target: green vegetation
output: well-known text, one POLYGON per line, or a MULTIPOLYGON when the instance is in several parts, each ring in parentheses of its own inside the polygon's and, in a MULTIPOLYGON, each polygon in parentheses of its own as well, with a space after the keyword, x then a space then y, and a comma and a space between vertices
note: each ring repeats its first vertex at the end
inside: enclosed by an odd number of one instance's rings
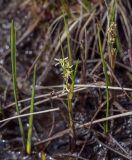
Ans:
MULTIPOLYGON (((2 78, 0 80, 0 155, 9 151, 13 155, 10 159, 25 159, 25 156, 31 159, 39 159, 46 160, 47 157, 52 159, 101 159, 112 159, 118 159, 122 158, 130 159, 130 123, 131 110, 132 84, 131 82, 132 78, 132 35, 131 10, 132 12, 131 0, 126 1, 122 0, 84 0, 72 1, 66 0, 54 1, 32 0, 20 1, 15 0, 10 2, 0 2, 0 12, 1 16, 0 39, 0 75, 2 78), (119 144, 122 143, 127 146, 127 150, 119 144), (19 16, 23 17, 22 22, 19 16), (16 30, 18 35, 16 40, 16 30), (10 22, 12 18, 14 21, 10 22), (11 22, 11 28, 9 27, 11 22)), ((4 160, 9 158, 4 156, 4 160)))
MULTIPOLYGON (((110 104, 109 99, 109 92, 108 88, 109 84, 109 78, 107 72, 107 68, 105 60, 103 51, 101 41, 100 30, 98 26, 97 30, 98 28, 98 40, 100 52, 101 59, 102 61, 103 69, 105 77, 106 91, 106 103, 107 101, 106 106, 106 117, 110 116, 109 115, 109 108, 110 104)), ((108 122, 109 121, 106 121, 105 128, 105 133, 107 133, 109 131, 108 122)))
MULTIPOLYGON (((28 131, 27 146, 27 153, 30 154, 31 154, 32 139, 32 135, 33 123, 33 115, 31 114, 29 117, 29 126, 28 131)), ((36 64, 34 68, 33 82, 32 91, 31 103, 30 106, 31 104, 30 109, 30 113, 32 113, 34 112, 34 103, 35 93, 35 89, 36 75, 36 64)))
MULTIPOLYGON (((14 23, 12 20, 11 27, 10 41, 11 53, 11 57, 12 71, 13 87, 14 93, 14 95, 16 110, 18 116, 20 114, 20 110, 18 102, 18 98, 17 87, 17 81, 16 66, 16 32, 14 23)), ((25 151, 25 136, 22 122, 21 118, 18 118, 19 126, 21 134, 23 141, 22 139, 23 144, 23 148, 25 151)))

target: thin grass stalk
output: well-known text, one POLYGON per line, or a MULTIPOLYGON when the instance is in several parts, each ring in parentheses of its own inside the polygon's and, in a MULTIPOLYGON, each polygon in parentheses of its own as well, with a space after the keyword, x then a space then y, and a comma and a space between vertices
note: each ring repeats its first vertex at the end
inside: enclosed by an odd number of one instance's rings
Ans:
POLYGON ((72 88, 74 94, 75 81, 76 76, 79 62, 79 60, 77 60, 76 64, 72 77, 72 88))
MULTIPOLYGON (((70 140, 70 147, 72 152, 75 148, 76 139, 75 128, 75 127, 73 119, 72 103, 74 91, 74 79, 73 70, 71 76, 72 77, 68 77, 70 78, 72 82, 70 83, 69 84, 68 100, 68 106, 69 120, 69 124, 72 132, 72 136, 70 140)), ((72 55, 70 41, 70 36, 68 26, 68 21, 67 23, 65 16, 64 19, 65 30, 67 37, 68 53, 69 62, 72 67, 72 55)))
POLYGON ((69 32, 68 23, 65 16, 64 17, 64 13, 63 12, 64 21, 64 25, 67 39, 68 51, 68 56, 70 61, 70 65, 72 65, 72 54, 70 40, 70 36, 69 32))
MULTIPOLYGON (((101 40, 100 31, 99 27, 97 27, 98 31, 98 39, 100 54, 101 58, 103 67, 103 71, 105 76, 106 90, 106 102, 107 100, 106 107, 106 119, 109 115, 109 105, 110 107, 109 98, 109 92, 108 88, 109 84, 109 78, 107 72, 107 66, 106 65, 104 56, 103 51, 101 40)), ((108 121, 106 121, 105 124, 105 132, 106 134, 109 130, 108 121)))
POLYGON ((72 75, 72 80, 71 89, 71 93, 68 94, 68 105, 69 109, 70 113, 69 111, 70 115, 69 114, 70 118, 70 122, 71 122, 70 126, 72 127, 73 137, 74 142, 75 144, 76 138, 75 127, 73 119, 72 106, 72 101, 74 93, 75 79, 77 71, 79 61, 77 61, 76 64, 74 71, 72 75))
MULTIPOLYGON (((21 114, 20 113, 19 105, 18 105, 17 90, 17 83, 16 68, 16 32, 14 23, 12 20, 11 26, 10 41, 11 52, 11 56, 12 72, 13 86, 14 96, 15 102, 17 115, 21 114)), ((19 126, 22 138, 23 148, 25 151, 25 137, 24 130, 21 118, 18 118, 19 126)))
MULTIPOLYGON (((32 135, 33 125, 33 115, 30 115, 29 118, 29 124, 28 133, 27 144, 26 148, 27 146, 26 150, 27 148, 27 153, 30 154, 31 154, 32 139, 32 135)), ((34 111, 34 105, 35 91, 36 76, 36 64, 34 67, 33 81, 32 92, 31 102, 30 107, 30 113, 33 113, 34 111)))
POLYGON ((63 49, 61 39, 59 34, 60 47, 61 47, 62 59, 64 59, 64 50, 63 49))
MULTIPOLYGON (((108 20, 108 53, 109 57, 110 71, 111 75, 110 73, 110 85, 114 85, 114 79, 113 74, 115 70, 115 66, 117 54, 117 50, 119 53, 120 49, 119 38, 117 36, 117 32, 116 15, 117 9, 116 5, 116 1, 115 0, 111 0, 110 7, 109 5, 108 20)), ((110 91, 111 99, 111 105, 115 100, 116 94, 115 96, 115 91, 110 91)), ((112 104, 111 106, 111 113, 113 116, 113 110, 112 112, 113 105, 112 104)), ((114 124, 114 121, 111 121, 111 126, 115 125, 114 124)))
POLYGON ((70 127, 72 131, 72 135, 74 139, 75 138, 74 131, 74 126, 72 112, 72 95, 70 94, 68 94, 68 107, 69 121, 69 127, 70 127))
POLYGON ((43 151, 41 151, 41 160, 46 160, 46 153, 43 151))

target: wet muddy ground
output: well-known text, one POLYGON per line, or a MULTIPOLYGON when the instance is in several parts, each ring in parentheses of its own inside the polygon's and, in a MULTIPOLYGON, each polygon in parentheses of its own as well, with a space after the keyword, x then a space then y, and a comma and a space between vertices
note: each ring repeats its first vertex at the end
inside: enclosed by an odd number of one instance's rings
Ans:
MULTIPOLYGON (((105 88, 96 87, 76 86, 80 84, 96 84, 98 87, 101 84, 105 85, 105 80, 102 67, 99 51, 96 27, 96 23, 101 22, 103 31, 102 34, 102 42, 104 46, 103 52, 105 53, 107 63, 108 62, 107 46, 106 37, 107 9, 103 1, 96 2, 91 0, 91 8, 89 12, 85 10, 81 16, 81 3, 74 1, 69 1, 68 5, 72 15, 69 21, 70 34, 73 58, 73 66, 75 66, 76 60, 79 59, 78 71, 75 81, 75 92, 72 104, 73 108, 73 119, 76 130, 76 144, 74 150, 71 152, 70 143, 70 130, 68 126, 67 94, 63 92, 63 86, 57 86, 63 84, 62 70, 60 66, 55 66, 54 58, 61 58, 61 53, 60 36, 65 56, 67 58, 67 44, 64 32, 64 26, 61 8, 61 2, 52 0, 54 1, 8 0, 0 0, 0 104, 1 108, 0 113, 0 120, 2 120, 16 115, 13 93, 11 68, 10 49, 10 30, 12 18, 14 20, 17 34, 17 76, 18 98, 23 101, 19 103, 21 110, 21 114, 29 113, 29 109, 30 101, 26 99, 31 97, 31 92, 33 77, 33 65, 37 64, 36 99, 35 97, 35 112, 57 108, 60 110, 34 116, 33 132, 32 155, 27 155, 22 149, 22 139, 19 129, 18 119, 8 120, 0 124, 0 160, 13 160, 17 159, 34 160, 42 159, 42 153, 45 153, 47 160, 59 160, 63 159, 68 160, 123 160, 127 159, 131 160, 132 156, 132 117, 131 115, 114 118, 109 121, 109 134, 104 134, 104 121, 99 123, 92 124, 91 122, 105 117, 106 105, 106 99, 105 88), (85 126, 81 126, 88 122, 90 123, 85 126)), ((121 49, 117 55, 115 66, 113 86, 128 88, 129 91, 121 90, 123 89, 110 91, 112 95, 110 98, 110 109, 109 116, 113 116, 119 114, 132 111, 132 91, 130 91, 132 87, 132 29, 132 5, 131 0, 125 2, 122 0, 117 4, 117 30, 121 45, 121 49)), ((28 130, 28 117, 22 117, 25 134, 28 130)), ((107 64, 110 73, 109 64, 107 64)))

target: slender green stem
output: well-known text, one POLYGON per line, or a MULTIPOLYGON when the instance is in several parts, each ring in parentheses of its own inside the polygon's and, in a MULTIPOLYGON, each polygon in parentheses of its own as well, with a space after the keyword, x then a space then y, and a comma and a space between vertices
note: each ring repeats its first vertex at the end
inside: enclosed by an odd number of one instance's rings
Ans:
POLYGON ((73 128, 73 124, 72 111, 72 99, 71 99, 72 97, 69 92, 68 97, 68 108, 69 120, 69 124, 71 128, 73 128))
POLYGON ((44 151, 41 151, 41 160, 46 160, 46 153, 45 155, 44 151))
MULTIPOLYGON (((70 36, 68 27, 68 23, 65 16, 64 17, 64 22, 65 30, 67 37, 68 53, 68 56, 70 61, 70 65, 72 65, 72 54, 70 42, 70 36)), ((64 15, 64 14, 63 13, 63 15, 64 15)))
MULTIPOLYGON (((31 150, 32 140, 32 136, 33 122, 33 115, 30 115, 29 118, 29 126, 28 131, 27 146, 27 153, 30 154, 31 154, 31 150)), ((30 109, 30 113, 33 113, 34 111, 34 104, 35 90, 36 75, 36 64, 34 68, 33 82, 32 91, 32 95, 30 109)))
MULTIPOLYGON (((97 27, 98 31, 98 39, 100 54, 101 58, 103 67, 104 74, 105 76, 106 90, 106 98, 107 102, 106 107, 106 117, 110 116, 109 115, 109 105, 110 107, 109 100, 109 92, 108 88, 109 84, 109 78, 107 73, 107 69, 104 57, 102 46, 101 42, 100 31, 99 27, 97 27)), ((106 121, 105 128, 105 133, 107 133, 109 131, 108 122, 109 121, 106 121)))
MULTIPOLYGON (((12 71, 13 87, 14 92, 14 96, 16 107, 16 111, 19 116, 20 112, 20 111, 18 103, 17 94, 17 83, 16 68, 16 32, 14 23, 12 20, 11 26, 11 30, 10 41, 11 53, 11 57, 12 71)), ((23 139, 22 144, 23 142, 23 147, 25 150, 25 136, 23 126, 21 119, 22 118, 18 118, 19 126, 22 138, 23 139)))

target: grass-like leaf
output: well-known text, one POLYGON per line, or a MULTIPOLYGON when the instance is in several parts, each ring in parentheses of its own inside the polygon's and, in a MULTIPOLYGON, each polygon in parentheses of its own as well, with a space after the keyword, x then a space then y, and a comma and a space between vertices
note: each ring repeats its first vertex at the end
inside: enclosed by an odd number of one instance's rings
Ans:
MULTIPOLYGON (((33 115, 30 115, 29 118, 29 124, 28 133, 27 144, 26 148, 27 146, 26 150, 27 148, 27 153, 30 154, 31 154, 32 139, 32 135, 33 123, 33 115)), ((33 83, 32 90, 32 94, 30 108, 30 113, 33 113, 34 111, 34 104, 35 90, 36 75, 36 64, 34 67, 33 83)))
MULTIPOLYGON (((16 111, 19 116, 20 112, 20 111, 18 103, 17 94, 17 83, 16 68, 16 32, 14 23, 12 20, 11 27, 10 40, 11 56, 12 71, 13 87, 14 92, 14 96, 16 107, 16 111)), ((22 139, 23 147, 25 150, 25 138, 23 126, 21 119, 22 118, 18 118, 19 126, 21 134, 23 141, 22 139)))
MULTIPOLYGON (((106 119, 109 115, 109 105, 110 107, 109 100, 109 92, 108 88, 109 84, 109 78, 107 73, 107 69, 104 56, 103 51, 102 45, 101 42, 100 30, 98 26, 97 28, 98 32, 98 39, 100 54, 101 58, 103 67, 104 74, 105 76, 106 90, 106 102, 107 100, 106 109, 106 119)), ((108 127, 109 129, 108 125, 108 121, 106 121, 105 128, 105 132, 106 134, 109 130, 108 127)))
POLYGON ((70 61, 70 65, 72 65, 72 54, 70 40, 70 36, 69 32, 68 23, 66 17, 65 18, 64 14, 63 12, 64 21, 64 25, 67 39, 68 52, 68 56, 70 61))

